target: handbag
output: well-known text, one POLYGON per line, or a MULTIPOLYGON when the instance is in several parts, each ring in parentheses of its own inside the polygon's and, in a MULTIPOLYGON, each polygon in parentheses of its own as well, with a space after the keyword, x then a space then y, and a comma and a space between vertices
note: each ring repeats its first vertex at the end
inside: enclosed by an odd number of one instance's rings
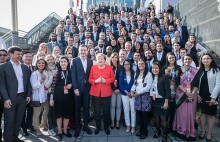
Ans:
POLYGON ((40 107, 41 105, 40 101, 31 101, 29 105, 31 107, 40 107))

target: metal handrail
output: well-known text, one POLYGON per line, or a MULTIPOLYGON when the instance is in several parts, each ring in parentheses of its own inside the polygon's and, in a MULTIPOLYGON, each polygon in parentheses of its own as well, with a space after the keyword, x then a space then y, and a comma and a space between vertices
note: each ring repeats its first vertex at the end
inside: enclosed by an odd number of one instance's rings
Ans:
POLYGON ((43 20, 33 28, 30 30, 26 36, 26 37, 30 37, 30 35, 36 32, 36 30, 37 32, 39 28, 37 27, 40 27, 45 24, 47 24, 47 21, 53 18, 54 17, 59 20, 63 20, 62 19, 59 15, 54 12, 53 12, 43 20))
MULTIPOLYGON (((62 18, 57 14, 54 12, 53 12, 43 20, 28 32, 22 31, 23 30, 19 30, 19 40, 24 47, 25 42, 26 43, 25 48, 28 48, 28 45, 30 48, 30 45, 34 45, 39 42, 40 37, 41 38, 56 25, 57 25, 62 18)), ((6 47, 10 47, 12 43, 12 32, 10 31, 2 36, 2 38, 5 42, 6 43, 6 47)))

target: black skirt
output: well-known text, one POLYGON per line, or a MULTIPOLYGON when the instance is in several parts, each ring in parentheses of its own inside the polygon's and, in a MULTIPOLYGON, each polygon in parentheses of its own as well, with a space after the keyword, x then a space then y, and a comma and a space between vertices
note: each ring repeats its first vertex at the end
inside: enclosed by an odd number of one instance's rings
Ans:
MULTIPOLYGON (((197 108, 197 112, 202 112, 200 113, 208 115, 213 116, 217 115, 217 105, 208 106, 210 105, 205 101, 210 101, 211 99, 210 95, 211 97, 211 95, 209 91, 208 82, 207 75, 207 71, 204 71, 204 73, 201 79, 200 92, 199 90, 200 94, 198 95, 200 95, 202 99, 202 103, 198 103, 197 108)), ((218 98, 217 99, 218 101, 218 98)))
POLYGON ((155 102, 154 100, 152 104, 153 106, 153 112, 155 115, 162 116, 168 116, 169 110, 169 109, 164 110, 162 107, 164 105, 165 99, 161 98, 156 98, 155 102))

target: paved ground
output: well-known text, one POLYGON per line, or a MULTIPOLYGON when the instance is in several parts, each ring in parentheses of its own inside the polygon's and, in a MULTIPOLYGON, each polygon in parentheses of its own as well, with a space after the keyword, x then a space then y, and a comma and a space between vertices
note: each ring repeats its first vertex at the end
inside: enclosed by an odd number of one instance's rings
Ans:
MULTIPOLYGON (((64 137, 63 140, 63 142, 144 142, 148 141, 153 142, 160 142, 162 138, 161 137, 158 139, 152 139, 155 129, 151 124, 148 128, 149 134, 148 138, 144 139, 146 140, 141 140, 137 137, 136 136, 131 134, 132 133, 126 133, 125 131, 125 127, 121 126, 121 127, 119 130, 115 129, 110 129, 111 134, 108 137, 102 129, 98 135, 88 135, 82 131, 79 138, 78 139, 72 138, 68 138, 64 137)), ((36 133, 30 133, 30 135, 26 137, 24 137, 20 136, 22 140, 25 140, 25 142, 56 142, 57 140, 57 138, 48 136, 48 134, 49 133, 41 131, 46 135, 38 137, 34 134, 36 133)), ((213 142, 217 142, 218 141, 220 142, 220 128, 216 126, 215 127, 213 134, 213 142)), ((184 142, 179 139, 175 137, 170 134, 169 137, 169 142, 184 142)), ((95 128, 94 125, 94 121, 93 123, 92 121, 90 126, 93 132, 94 132, 95 128)), ((73 130, 69 131, 73 134, 74 134, 74 131, 73 130)), ((205 142, 205 140, 204 140, 200 142, 205 142)))

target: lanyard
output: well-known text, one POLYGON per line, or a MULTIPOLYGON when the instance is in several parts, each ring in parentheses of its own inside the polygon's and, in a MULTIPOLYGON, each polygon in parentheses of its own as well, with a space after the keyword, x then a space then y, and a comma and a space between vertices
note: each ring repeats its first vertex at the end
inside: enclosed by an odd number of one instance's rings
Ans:
POLYGON ((63 77, 65 81, 65 86, 67 83, 67 82, 68 70, 65 76, 63 70, 62 72, 62 77, 63 77))
POLYGON ((190 78, 190 73, 191 67, 185 71, 185 74, 187 78, 187 80, 189 83, 191 79, 190 78))

